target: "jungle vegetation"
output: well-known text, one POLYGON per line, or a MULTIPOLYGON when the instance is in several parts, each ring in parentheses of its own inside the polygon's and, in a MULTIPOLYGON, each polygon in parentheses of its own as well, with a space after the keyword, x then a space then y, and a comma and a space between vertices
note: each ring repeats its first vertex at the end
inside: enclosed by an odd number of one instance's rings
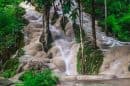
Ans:
MULTIPOLYGON (((96 34, 95 21, 97 20, 99 25, 103 28, 101 29, 106 32, 106 35, 115 37, 116 38, 121 41, 130 41, 130 0, 76 0, 77 4, 77 7, 73 10, 71 9, 74 4, 73 4, 72 0, 60 0, 60 3, 62 7, 63 16, 62 21, 63 31, 65 26, 64 25, 66 22, 66 14, 70 14, 70 18, 71 18, 73 22, 73 26, 77 27, 73 27, 75 34, 75 38, 78 44, 79 42, 80 44, 80 49, 77 57, 78 59, 78 63, 79 73, 84 74, 98 74, 99 69, 103 61, 103 57, 102 53, 97 46, 96 39, 96 34), (92 29, 92 41, 87 38, 83 29, 83 12, 89 13, 91 15, 92 29), (77 24, 76 19, 79 19, 79 25, 77 24), (90 64, 88 65, 85 64, 90 64)), ((25 10, 19 7, 18 4, 23 0, 0 0, 0 70, 4 70, 3 64, 7 62, 6 61, 10 59, 11 55, 12 55, 24 45, 23 40, 22 28, 27 24, 22 16, 24 13, 25 15, 25 10)), ((37 10, 40 11, 43 15, 43 31, 41 37, 39 41, 43 44, 45 52, 49 52, 48 51, 51 46, 52 41, 53 41, 51 36, 49 24, 50 24, 50 11, 52 5, 55 9, 54 1, 56 0, 31 0, 34 2, 32 2, 35 7, 37 7, 37 10)), ((41 76, 40 79, 39 79, 39 75, 42 75, 43 72, 39 72, 38 74, 34 74, 35 73, 29 72, 30 75, 26 77, 24 83, 31 83, 27 81, 29 81, 30 77, 32 78, 36 76, 36 80, 41 80, 41 76), (33 75, 33 74, 35 75, 34 76, 30 76, 33 75)), ((13 75, 12 73, 8 73, 4 76, 9 77, 13 75)), ((18 66, 13 66, 14 69, 18 66)), ((54 85, 55 83, 55 78, 54 80, 54 85)), ((49 74, 51 74, 49 70, 49 74)), ((49 78, 50 80, 50 75, 49 78)))

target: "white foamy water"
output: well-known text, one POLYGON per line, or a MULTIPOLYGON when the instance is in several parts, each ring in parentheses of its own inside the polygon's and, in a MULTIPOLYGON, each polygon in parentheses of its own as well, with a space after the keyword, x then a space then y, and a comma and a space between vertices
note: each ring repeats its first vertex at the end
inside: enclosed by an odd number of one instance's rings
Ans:
POLYGON ((76 57, 75 53, 76 53, 73 47, 74 47, 74 44, 72 40, 72 42, 68 41, 62 31, 53 26, 51 26, 50 30, 51 30, 55 44, 55 45, 59 50, 60 52, 58 53, 61 53, 61 58, 64 60, 66 69, 65 72, 66 75, 76 75, 77 74, 76 70, 76 66, 75 61, 76 63, 76 57))
MULTIPOLYGON (((118 46, 130 45, 130 42, 122 42, 113 37, 110 37, 106 36, 105 32, 103 32, 101 31, 101 27, 98 26, 98 24, 96 24, 96 29, 97 41, 98 45, 102 51, 106 51, 113 47, 118 46), (106 46, 107 48, 107 49, 104 47, 102 46, 106 46)), ((88 14, 83 12, 83 28, 86 33, 89 37, 92 37, 92 29, 91 20, 91 16, 88 14)), ((77 18, 77 22, 79 25, 79 21, 77 18)))
MULTIPOLYGON (((65 74, 68 75, 75 75, 77 74, 76 65, 76 58, 77 52, 79 48, 79 45, 75 45, 77 44, 72 41, 67 40, 67 38, 64 33, 61 29, 58 29, 54 26, 50 25, 50 30, 52 34, 52 37, 54 40, 55 45, 53 46, 56 46, 59 50, 58 54, 59 52, 61 56, 60 57, 65 63, 65 74)), ((40 13, 35 10, 35 9, 36 8, 31 5, 29 5, 24 2, 23 2, 19 5, 24 8, 25 8, 26 12, 25 16, 24 17, 29 20, 29 22, 37 24, 42 23, 42 17, 40 13)), ((30 48, 32 45, 30 45, 31 43, 29 44, 30 48)), ((39 36, 38 38, 35 39, 39 40, 39 36)), ((57 1, 56 3, 58 3, 57 1)), ((41 33, 40 31, 39 33, 41 33)), ((31 38, 30 40, 32 40, 31 38)), ((31 31, 31 28, 30 29, 31 31)))

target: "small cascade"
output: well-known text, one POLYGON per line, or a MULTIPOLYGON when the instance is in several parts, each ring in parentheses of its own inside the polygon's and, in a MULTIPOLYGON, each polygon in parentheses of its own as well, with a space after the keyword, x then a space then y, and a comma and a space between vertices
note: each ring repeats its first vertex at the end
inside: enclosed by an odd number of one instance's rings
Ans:
MULTIPOLYGON (((64 61, 65 65, 65 71, 64 71, 66 75, 75 75, 77 74, 76 65, 76 56, 79 48, 79 44, 76 44, 75 41, 69 39, 72 39, 72 37, 66 36, 66 35, 62 29, 61 31, 60 22, 56 22, 58 23, 55 25, 51 25, 50 23, 50 30, 52 34, 52 37, 54 41, 54 46, 51 47, 57 47, 59 51, 60 59, 62 59, 64 61)), ((35 51, 35 50, 33 47, 31 51, 30 48, 31 47, 36 46, 37 43, 39 43, 39 39, 41 34, 42 34, 42 29, 43 31, 42 27, 38 28, 36 28, 37 25, 41 25, 42 23, 42 14, 41 14, 34 9, 36 8, 32 6, 27 4, 24 2, 23 2, 19 5, 24 8, 25 8, 26 12, 27 13, 23 16, 28 20, 29 20, 30 24, 28 24, 32 27, 29 28, 28 26, 25 32, 30 32, 28 33, 30 34, 27 33, 24 34, 26 39, 28 40, 26 41, 30 40, 25 47, 26 53, 30 55, 30 52, 35 51), (28 35, 31 34, 31 38, 28 37, 28 35), (38 36, 33 36, 33 35, 37 34, 36 35, 38 34, 38 36)), ((43 53, 42 51, 36 51, 36 55, 30 56, 32 57, 36 57, 34 58, 38 59, 37 56, 40 52, 43 53)), ((56 1, 58 2, 54 2, 58 4, 59 1, 56 1)), ((52 11, 53 13, 53 8, 52 11)), ((60 11, 59 14, 61 13, 60 11)), ((58 21, 61 19, 57 20, 58 21)), ((54 56, 53 58, 55 58, 54 56)), ((26 57, 25 59, 27 59, 26 57)))
POLYGON ((67 75, 76 75, 77 74, 76 69, 76 63, 75 65, 76 58, 75 53, 76 53, 73 47, 75 45, 73 40, 72 42, 71 40, 71 43, 68 39, 67 41, 67 38, 62 31, 53 26, 51 26, 51 29, 50 29, 52 33, 55 44, 55 45, 59 50, 61 52, 59 52, 61 55, 61 57, 65 63, 65 68, 66 66, 65 70, 66 68, 65 73, 67 75))
MULTIPOLYGON (((99 25, 98 27, 98 21, 96 21, 96 28, 97 42, 98 45, 102 51, 109 51, 112 47, 123 46, 130 45, 130 42, 122 42, 111 36, 110 38, 110 36, 106 36, 105 32, 102 32, 101 28, 102 29, 99 25)), ((85 32, 87 35, 87 36, 92 37, 92 32, 91 19, 91 15, 83 12, 83 28, 85 32)), ((79 21, 78 18, 76 22, 79 24, 79 21)))

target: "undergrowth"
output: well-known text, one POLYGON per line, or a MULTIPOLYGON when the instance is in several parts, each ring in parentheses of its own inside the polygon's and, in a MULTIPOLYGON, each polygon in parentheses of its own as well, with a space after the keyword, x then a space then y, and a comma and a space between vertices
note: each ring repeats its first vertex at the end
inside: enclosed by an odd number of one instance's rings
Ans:
POLYGON ((0 72, 0 76, 7 78, 13 77, 16 73, 19 66, 19 57, 23 55, 24 55, 24 53, 23 49, 19 49, 14 57, 9 59, 2 65, 1 66, 2 70, 0 72))
POLYGON ((84 42, 84 46, 83 50, 85 51, 83 53, 84 55, 82 59, 81 47, 79 50, 77 57, 77 70, 80 74, 84 74, 93 75, 94 73, 94 75, 99 73, 99 70, 103 62, 103 57, 104 57, 102 53, 103 52, 98 49, 95 49, 92 44, 90 40, 89 42, 88 38, 87 41, 84 42))
POLYGON ((21 83, 17 83, 16 86, 56 86, 56 84, 57 84, 59 80, 58 81, 58 77, 55 76, 50 69, 46 69, 42 71, 30 70, 26 71, 19 79, 23 82, 21 83))

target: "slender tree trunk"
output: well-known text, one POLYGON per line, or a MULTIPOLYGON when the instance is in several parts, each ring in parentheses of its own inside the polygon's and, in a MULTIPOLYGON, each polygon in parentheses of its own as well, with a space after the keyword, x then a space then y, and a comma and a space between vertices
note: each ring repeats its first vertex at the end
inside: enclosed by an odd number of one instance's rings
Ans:
POLYGON ((43 45, 44 51, 47 52, 51 46, 52 40, 52 36, 50 30, 49 24, 50 14, 50 7, 46 7, 44 10, 43 17, 43 30, 42 34, 40 38, 40 41, 43 45))
POLYGON ((92 29, 93 41, 93 45, 95 49, 97 47, 96 38, 96 34, 95 21, 95 0, 92 0, 92 29))
POLYGON ((46 44, 45 49, 45 51, 46 53, 51 46, 52 40, 52 36, 50 30, 50 24, 49 26, 50 22, 49 19, 50 21, 50 8, 47 8, 46 13, 46 26, 45 39, 46 43, 45 46, 46 44))
POLYGON ((82 26, 82 15, 81 6, 81 2, 82 1, 78 0, 78 6, 79 16, 80 28, 80 35, 81 47, 81 53, 82 57, 81 55, 81 61, 82 65, 81 72, 84 73, 84 64, 83 66, 84 62, 83 59, 84 61, 83 56, 84 58, 84 52, 83 48, 84 50, 83 43, 83 39, 82 26))
MULTIPOLYGON (((64 0, 60 0, 62 11, 63 12, 62 17, 62 23, 64 26, 65 20, 65 18, 64 20, 65 16, 64 12, 63 7, 64 0)), ((64 31, 64 27, 63 25, 63 29, 64 31)))
POLYGON ((56 11, 55 2, 54 4, 55 0, 53 0, 53 4, 52 2, 54 9, 55 13, 56 11))
POLYGON ((107 2, 108 1, 104 0, 105 12, 105 31, 106 35, 108 35, 107 24, 107 2))

